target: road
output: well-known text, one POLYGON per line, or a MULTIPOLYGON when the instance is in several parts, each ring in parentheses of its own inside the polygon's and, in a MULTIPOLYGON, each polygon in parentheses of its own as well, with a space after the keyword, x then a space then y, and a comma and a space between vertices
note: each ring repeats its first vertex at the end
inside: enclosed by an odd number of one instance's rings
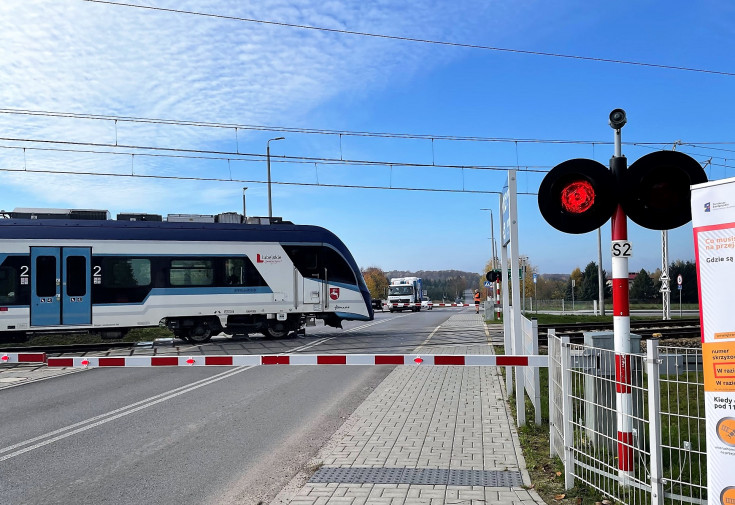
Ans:
MULTIPOLYGON (((13 504, 126 503, 267 503, 297 474, 393 367, 326 367, 259 367, 246 368, 93 369, 0 390, 0 502, 13 504)), ((442 343, 430 339, 435 328, 455 312, 449 309, 415 313, 378 313, 374 322, 348 324, 343 331, 324 327, 309 328, 306 338, 277 340, 217 338, 201 349, 181 348, 180 352, 255 354, 295 352, 320 353, 408 353, 420 346, 425 353, 433 345, 468 342, 460 335, 445 337, 442 343)))

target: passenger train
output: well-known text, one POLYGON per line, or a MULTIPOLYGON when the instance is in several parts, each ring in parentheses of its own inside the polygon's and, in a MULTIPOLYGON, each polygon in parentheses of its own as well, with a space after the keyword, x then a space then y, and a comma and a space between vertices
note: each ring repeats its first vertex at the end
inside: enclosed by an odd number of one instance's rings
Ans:
POLYGON ((260 219, 269 224, 248 224, 244 222, 189 222, 185 219, 167 220, 147 214, 118 215, 118 220, 110 219, 108 211, 51 211, 17 209, 0 220, 0 341, 24 339, 35 333, 89 330, 108 338, 122 335, 132 328, 165 325, 178 337, 200 344, 218 333, 262 333, 267 337, 281 337, 322 319, 326 325, 340 327, 343 320, 373 320, 370 296, 358 266, 344 243, 326 228, 260 219))

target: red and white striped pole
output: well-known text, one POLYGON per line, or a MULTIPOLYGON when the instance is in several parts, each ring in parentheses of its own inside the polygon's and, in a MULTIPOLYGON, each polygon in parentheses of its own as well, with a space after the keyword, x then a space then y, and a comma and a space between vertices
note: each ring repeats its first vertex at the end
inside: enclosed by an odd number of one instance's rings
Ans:
MULTIPOLYGON (((619 204, 611 219, 612 239, 612 279, 614 343, 616 370, 617 449, 618 459, 618 474, 622 481, 633 476, 633 416, 632 381, 630 353, 631 352, 628 273, 628 259, 630 255, 630 248, 627 235, 627 217, 619 204)), ((627 168, 627 159, 621 154, 621 129, 625 122, 625 112, 617 108, 610 116, 610 124, 615 131, 615 154, 611 161, 611 170, 619 182, 627 168)))

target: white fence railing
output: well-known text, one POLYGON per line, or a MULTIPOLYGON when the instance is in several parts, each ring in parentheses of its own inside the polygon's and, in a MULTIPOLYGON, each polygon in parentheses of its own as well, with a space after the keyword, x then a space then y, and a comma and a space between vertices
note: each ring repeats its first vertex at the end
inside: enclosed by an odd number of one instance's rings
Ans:
MULTIPOLYGON (((521 338, 520 349, 516 349, 516 331, 513 318, 509 318, 512 348, 511 350, 512 354, 521 355, 538 355, 538 328, 536 319, 530 320, 521 315, 521 338)), ((516 374, 522 374, 524 391, 531 401, 534 409, 534 421, 536 425, 541 425, 541 392, 539 367, 515 367, 516 374)), ((519 424, 524 424, 525 420, 525 416, 523 416, 523 422, 520 421, 521 417, 519 415, 519 424)))
POLYGON ((550 451, 564 462, 566 487, 571 488, 576 479, 618 501, 627 504, 707 504, 704 399, 701 349, 659 347, 656 339, 647 340, 646 354, 630 354, 633 407, 627 422, 616 409, 615 352, 584 345, 569 344, 568 338, 560 339, 551 332, 549 336, 549 411, 551 438, 550 451), (618 422, 633 426, 633 440, 621 440, 617 435, 618 422), (620 471, 620 456, 632 453, 632 471, 620 471))

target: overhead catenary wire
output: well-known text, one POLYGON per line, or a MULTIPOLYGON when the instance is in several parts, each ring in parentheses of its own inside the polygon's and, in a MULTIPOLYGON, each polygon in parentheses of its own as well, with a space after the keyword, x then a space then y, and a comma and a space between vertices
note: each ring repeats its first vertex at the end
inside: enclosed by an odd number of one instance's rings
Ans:
MULTIPOLYGON (((61 145, 82 146, 123 149, 148 150, 157 151, 152 153, 124 151, 105 151, 89 149, 81 149, 0 145, 0 149, 23 149, 43 151, 70 152, 90 154, 101 154, 174 158, 222 161, 262 161, 267 156, 259 153, 248 153, 210 150, 128 145, 37 139, 29 139, 0 137, 0 141, 36 143, 61 145), (168 154, 170 153, 187 153, 185 154, 168 154)), ((391 166, 425 168, 437 168, 500 171, 517 168, 516 165, 459 165, 399 162, 380 160, 358 160, 282 155, 271 155, 271 162, 306 164, 317 163, 323 165, 370 166, 391 166)), ((552 166, 542 165, 530 165, 524 167, 528 172, 546 173, 552 166)))
MULTIPOLYGON (((152 179, 206 182, 229 182, 259 184, 267 184, 266 180, 208 177, 159 175, 127 173, 101 172, 87 172, 71 170, 50 170, 38 169, 30 170, 6 168, 0 168, 0 172, 15 172, 22 173, 93 176, 152 179)), ((327 187, 333 188, 356 189, 389 190, 446 193, 487 194, 500 195, 502 191, 436 188, 391 187, 372 185, 359 185, 319 183, 276 181, 271 181, 272 185, 327 187)), ((535 193, 519 193, 519 195, 538 195, 535 193)))
POLYGON ((389 40, 471 49, 544 57, 643 67, 669 70, 711 74, 731 77, 735 76, 735 72, 722 71, 718 70, 648 62, 588 56, 511 48, 469 43, 446 41, 411 37, 334 28, 242 17, 222 14, 195 11, 104 0, 81 0, 90 3, 102 4, 114 6, 202 17, 291 28, 389 40))
MULTIPOLYGON (((214 122, 174 119, 108 115, 24 109, 0 108, 0 114, 51 117, 71 119, 80 119, 148 124, 228 129, 235 130, 236 141, 239 145, 238 130, 246 130, 270 132, 349 136, 356 137, 372 137, 396 139, 408 139, 468 142, 553 144, 612 145, 612 140, 554 139, 444 135, 432 133, 426 134, 323 129, 266 125, 251 125, 235 123, 214 122)), ((671 141, 655 141, 639 142, 623 142, 623 145, 670 145, 671 141)), ((735 145, 735 141, 720 141, 716 142, 687 142, 684 144, 711 145, 735 145)))

